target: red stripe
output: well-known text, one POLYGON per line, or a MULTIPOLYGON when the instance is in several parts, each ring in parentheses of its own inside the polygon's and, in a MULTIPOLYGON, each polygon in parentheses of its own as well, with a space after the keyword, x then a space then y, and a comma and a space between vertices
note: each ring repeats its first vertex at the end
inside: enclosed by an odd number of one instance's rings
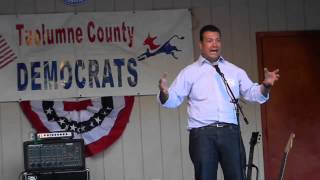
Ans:
POLYGON ((40 133, 49 132, 49 130, 42 124, 41 120, 37 114, 32 110, 30 103, 30 101, 21 101, 20 104, 20 106, 23 111, 34 128, 40 133))
POLYGON ((86 100, 82 101, 76 102, 71 102, 63 101, 64 109, 66 111, 78 111, 87 109, 88 106, 92 106, 92 104, 91 100, 86 100))
POLYGON ((17 56, 13 56, 16 54, 12 53, 11 54, 0 61, 0 64, 4 63, 10 60, 14 60, 16 57, 17 56))
POLYGON ((85 149, 86 151, 86 157, 91 156, 96 154, 104 150, 114 143, 122 134, 129 120, 132 109, 134 102, 134 96, 125 96, 125 108, 120 111, 114 125, 111 130, 109 134, 90 144, 86 145, 85 149))
POLYGON ((0 66, 0 69, 4 67, 15 60, 17 57, 15 56, 14 58, 8 61, 0 66))
POLYGON ((4 40, 1 41, 0 42, 1 45, 0 45, 0 49, 8 44, 4 40), (4 42, 4 43, 3 42, 4 42), (2 44, 3 43, 3 44, 2 44))
MULTIPOLYGON (((7 47, 5 48, 4 49, 0 51, 0 55, 1 54, 7 50, 8 48, 9 50, 9 46, 5 46, 7 47)), ((1 46, 0 48, 2 48, 1 46)))
MULTIPOLYGON (((1 39, 0 42, 0 44, 5 41, 5 39, 1 39)), ((6 44, 6 43, 5 42, 5 44, 6 44)))
POLYGON ((4 54, 0 56, 0 59, 4 57, 11 52, 13 51, 10 49, 8 49, 10 50, 4 53, 4 54))
POLYGON ((10 55, 4 58, 2 58, 4 59, 0 61, 0 64, 8 60, 14 59, 12 57, 16 54, 12 53, 10 55))

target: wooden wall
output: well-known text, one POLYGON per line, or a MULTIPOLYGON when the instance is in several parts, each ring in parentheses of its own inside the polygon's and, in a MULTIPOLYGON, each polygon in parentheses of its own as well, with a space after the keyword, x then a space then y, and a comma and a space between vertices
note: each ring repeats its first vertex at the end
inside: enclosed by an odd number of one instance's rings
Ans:
MULTIPOLYGON (((196 58, 199 53, 198 48, 198 32, 202 25, 211 23, 220 27, 223 33, 223 55, 232 62, 247 70, 250 77, 254 80, 258 79, 257 59, 256 54, 255 32, 266 31, 279 31, 320 29, 320 0, 314 0, 179 0, 88 0, 87 4, 76 8, 65 6, 62 0, 0 0, 0 15, 9 14, 59 13, 68 12, 124 11, 141 10, 174 9, 187 8, 191 9, 193 16, 193 29, 195 53, 196 58)), ((140 96, 136 99, 130 121, 124 134, 113 146, 102 153, 86 160, 87 166, 90 170, 92 180, 193 180, 193 168, 189 158, 188 149, 188 133, 186 129, 187 123, 186 104, 175 110, 162 109, 157 103, 155 96, 140 96)), ((19 173, 23 171, 23 156, 22 145, 23 141, 29 140, 32 128, 16 102, 0 103, 0 180, 7 180, 18 179, 19 173)), ((242 123, 242 132, 247 151, 249 147, 249 141, 252 131, 261 131, 260 105, 243 104, 244 110, 250 122, 249 126, 242 123)), ((260 142, 255 150, 254 163, 260 168, 260 179, 264 179, 262 147, 260 142)), ((219 170, 219 179, 224 179, 219 170)))

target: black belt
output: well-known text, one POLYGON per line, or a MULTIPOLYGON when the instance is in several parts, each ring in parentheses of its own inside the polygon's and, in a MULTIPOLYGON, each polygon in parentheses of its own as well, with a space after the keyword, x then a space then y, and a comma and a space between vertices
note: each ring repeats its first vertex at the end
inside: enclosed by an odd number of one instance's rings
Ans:
POLYGON ((213 127, 220 128, 232 126, 236 126, 236 124, 228 123, 220 122, 216 122, 218 123, 213 123, 206 126, 207 127, 213 127))
POLYGON ((211 128, 229 128, 227 127, 233 128, 237 128, 237 125, 236 124, 228 123, 220 122, 216 122, 218 123, 213 123, 208 125, 196 128, 192 128, 191 131, 196 130, 206 129, 211 128))

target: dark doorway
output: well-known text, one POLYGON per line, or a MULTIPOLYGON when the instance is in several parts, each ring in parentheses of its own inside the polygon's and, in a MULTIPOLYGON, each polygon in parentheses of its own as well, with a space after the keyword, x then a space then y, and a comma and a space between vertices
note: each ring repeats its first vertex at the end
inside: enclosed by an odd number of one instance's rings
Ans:
POLYGON ((257 33, 257 39, 259 74, 260 82, 263 78, 263 67, 267 67, 269 70, 280 69, 280 79, 272 90, 270 99, 266 104, 261 107, 262 118, 263 138, 264 153, 265 175, 265 180, 274 180, 278 179, 280 168, 280 164, 285 146, 292 131, 296 134, 292 148, 288 156, 284 179, 289 180, 318 179, 320 175, 320 31, 308 31, 306 32, 277 32, 257 33))

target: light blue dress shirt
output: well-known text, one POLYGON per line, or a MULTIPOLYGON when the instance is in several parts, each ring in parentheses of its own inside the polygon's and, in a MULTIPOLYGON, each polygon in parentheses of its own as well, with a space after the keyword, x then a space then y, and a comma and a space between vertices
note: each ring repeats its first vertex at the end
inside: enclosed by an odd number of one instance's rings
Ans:
MULTIPOLYGON (((210 62, 201 56, 198 59, 198 60, 184 68, 178 75, 169 88, 169 96, 167 101, 162 106, 169 108, 177 108, 182 102, 186 96, 188 99, 188 106, 187 110, 188 114, 188 123, 189 129, 205 126, 217 122, 223 122, 237 124, 235 104, 231 103, 231 99, 221 77, 210 62)), ((248 101, 257 102, 261 104, 265 102, 269 97, 265 97, 261 92, 260 85, 251 81, 245 71, 229 62, 222 57, 220 57, 218 61, 218 65, 224 75, 234 94, 237 99, 241 97, 248 101)))

